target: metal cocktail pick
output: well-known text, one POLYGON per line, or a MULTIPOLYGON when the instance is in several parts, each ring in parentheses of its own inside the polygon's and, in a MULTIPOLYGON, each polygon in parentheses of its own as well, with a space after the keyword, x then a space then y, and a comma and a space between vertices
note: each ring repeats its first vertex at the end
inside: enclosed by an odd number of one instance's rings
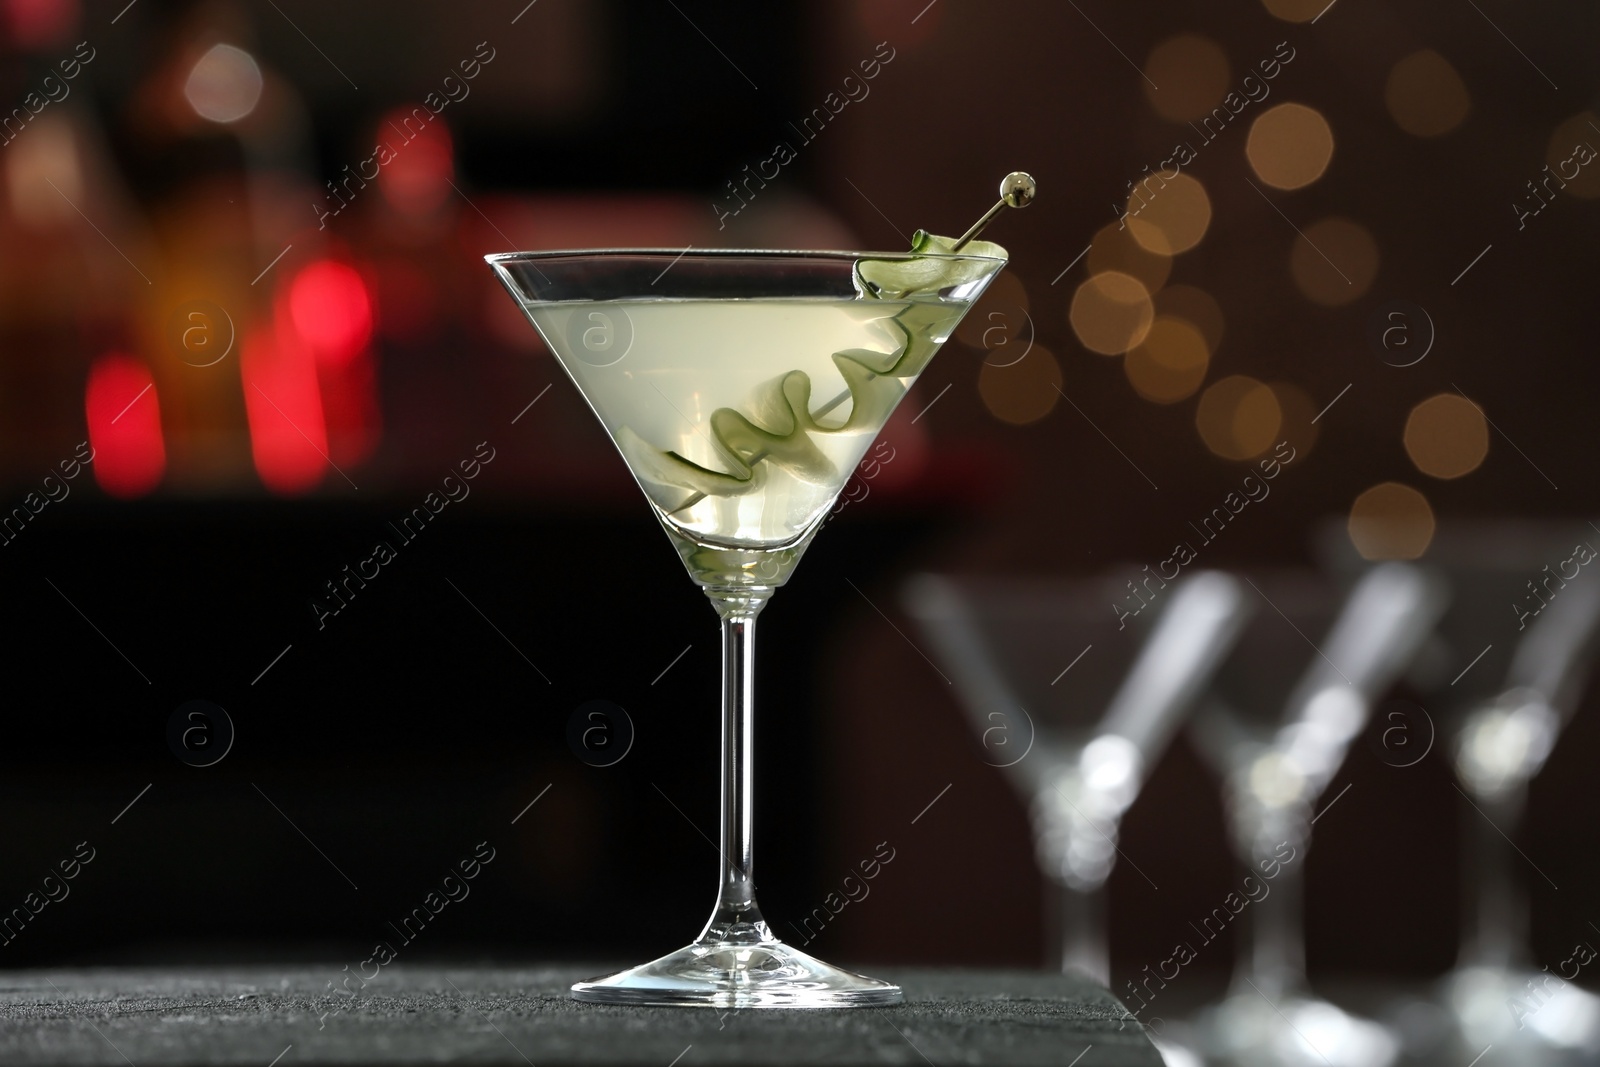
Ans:
MULTIPOLYGON (((1036 196, 1036 181, 1026 172, 1010 172, 1002 181, 999 188, 1000 200, 969 228, 953 246, 952 252, 958 252, 971 241, 1006 207, 1023 208, 1032 203, 1036 196)), ((851 397, 848 388, 826 403, 813 414, 814 419, 827 414, 851 397)), ((693 506, 705 498, 706 493, 695 491, 681 504, 674 508, 670 514, 676 514, 693 506)), ((751 467, 769 454, 763 449, 745 460, 751 467)))
POLYGON ((958 252, 973 239, 1006 207, 1023 208, 1032 203, 1036 196, 1036 180, 1025 172, 1018 171, 1008 174, 999 186, 1000 200, 992 207, 957 240, 951 251, 958 252))

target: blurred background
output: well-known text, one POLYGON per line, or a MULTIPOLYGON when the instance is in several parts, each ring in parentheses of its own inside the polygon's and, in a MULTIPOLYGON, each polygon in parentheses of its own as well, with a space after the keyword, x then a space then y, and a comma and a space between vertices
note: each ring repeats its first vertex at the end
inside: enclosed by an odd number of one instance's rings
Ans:
MULTIPOLYGON (((1297 458, 1204 552, 1204 566, 1310 563, 1314 530, 1331 517, 1365 558, 1424 560, 1437 524, 1468 516, 1592 518, 1596 219, 1595 10, 1288 1, 1135 5, 875 0, 748 5, 690 0, 498 0, 476 4, 0 0, 0 581, 10 620, 0 781, 0 909, 12 909, 85 840, 96 852, 70 889, 5 941, 5 965, 297 958, 356 962, 482 841, 496 855, 471 891, 405 950, 408 957, 643 959, 698 931, 714 889, 718 672, 715 618, 680 569, 600 426, 480 259, 497 251, 603 246, 904 249, 916 228, 959 234, 1018 167, 1039 178, 1039 202, 992 225, 1012 263, 889 424, 892 452, 764 617, 757 774, 760 880, 768 918, 785 934, 886 841, 896 859, 807 946, 842 962, 1051 967, 1050 897, 1033 859, 1027 809, 985 753, 900 606, 900 584, 916 570, 1133 577, 1156 563, 1284 440, 1297 458), (623 757, 569 743, 569 725, 603 700, 623 757), (451 496, 419 535, 392 529, 432 494, 451 496), (351 583, 382 539, 398 557, 351 583)), ((1460 946, 1463 803, 1444 744, 1402 769, 1365 737, 1336 776, 1352 785, 1306 861, 1307 955, 1312 982, 1422 983, 1451 969, 1460 946)), ((1219 783, 1180 734, 1123 821, 1107 904, 1114 989, 1156 961, 1236 884, 1219 783)), ((1520 829, 1535 963, 1563 960, 1596 913, 1596 700, 1590 693, 1532 786, 1520 829)), ((1170 1000, 1199 1005, 1224 989, 1233 934, 1189 968, 1170 1000)))

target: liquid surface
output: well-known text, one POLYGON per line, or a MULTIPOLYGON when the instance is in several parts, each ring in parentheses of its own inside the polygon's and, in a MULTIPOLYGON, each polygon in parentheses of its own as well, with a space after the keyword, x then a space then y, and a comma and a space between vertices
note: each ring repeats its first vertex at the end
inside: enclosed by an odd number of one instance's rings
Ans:
POLYGON ((710 587, 769 587, 782 584, 861 459, 905 394, 1004 261, 1002 249, 986 261, 919 258, 857 261, 856 294, 778 298, 567 300, 523 299, 523 308, 567 370, 619 449, 697 582, 710 587))
POLYGON ((779 300, 569 302, 527 306, 545 337, 568 342, 556 352, 605 426, 664 522, 690 536, 739 547, 774 548, 794 543, 828 509, 899 401, 965 312, 966 302, 801 299, 779 300))

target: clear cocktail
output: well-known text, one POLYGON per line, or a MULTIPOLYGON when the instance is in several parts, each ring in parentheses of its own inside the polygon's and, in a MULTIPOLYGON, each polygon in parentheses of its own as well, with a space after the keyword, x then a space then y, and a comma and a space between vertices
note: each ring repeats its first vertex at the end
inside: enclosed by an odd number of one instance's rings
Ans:
MULTIPOLYGON (((890 1004, 901 1000, 899 987, 833 967, 778 941, 760 915, 752 877, 753 640, 757 616, 776 587, 786 581, 846 482, 901 399, 1007 259, 1000 246, 970 240, 977 226, 958 242, 920 234, 911 253, 634 251, 518 253, 487 258, 607 429, 695 581, 703 587, 722 619, 723 671, 721 874, 716 908, 697 941, 655 961, 572 987, 576 999, 606 1003, 813 1007, 890 1004)), ((1033 196, 1012 176, 1002 202, 1021 207, 1033 196)))

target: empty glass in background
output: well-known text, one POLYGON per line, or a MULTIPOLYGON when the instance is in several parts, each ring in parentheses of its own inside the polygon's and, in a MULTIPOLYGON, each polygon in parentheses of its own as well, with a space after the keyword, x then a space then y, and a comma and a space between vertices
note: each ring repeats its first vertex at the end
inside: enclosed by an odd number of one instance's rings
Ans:
MULTIPOLYGON (((967 253, 716 252, 661 250, 520 253, 488 257, 489 263, 571 377, 616 444, 691 576, 704 589, 721 618, 723 695, 720 869, 716 907, 699 937, 692 944, 646 964, 574 985, 574 998, 598 1003, 756 1007, 843 1007, 898 1003, 899 987, 831 966, 774 938, 756 902, 753 877, 753 676, 755 623, 772 592, 787 580, 858 463, 894 409, 974 301, 1007 261, 1000 246, 972 241, 967 253)), ((592 569, 597 613, 614 610, 620 593, 609 585, 604 561, 576 542, 559 565, 592 569)))
POLYGON ((1367 721, 1372 705, 1396 681, 1423 643, 1444 604, 1442 584, 1420 568, 1394 562, 1369 569, 1348 592, 1312 570, 1242 574, 1257 600, 1256 612, 1201 700, 1191 728, 1199 748, 1223 780, 1231 843, 1252 878, 1271 881, 1266 893, 1231 920, 1242 928, 1233 982, 1223 1002, 1204 1011, 1192 1031, 1179 1026, 1168 1032, 1173 1041, 1202 1048, 1209 1062, 1286 1067, 1382 1067, 1397 1058, 1399 1042, 1377 1023, 1354 1016, 1313 994, 1306 979, 1302 917, 1304 867, 1316 807, 1367 721))
POLYGON ((1103 982, 1110 981, 1103 888, 1116 860, 1119 821, 1244 622, 1249 590, 1221 572, 1205 571, 1149 590, 1151 605, 1131 615, 1131 583, 1112 577, 1076 580, 918 575, 906 585, 903 601, 949 673, 990 765, 1003 767, 1030 810, 1037 862, 1055 887, 1061 967, 1082 969, 1103 982))
MULTIPOLYGON (((1513 842, 1525 806, 1528 783, 1544 765, 1563 726, 1571 719, 1592 671, 1600 627, 1600 533, 1586 523, 1563 521, 1483 520, 1441 522, 1424 560, 1451 584, 1450 607, 1412 673, 1413 684, 1429 703, 1422 720, 1402 724, 1409 735, 1435 730, 1469 804, 1462 806, 1465 853, 1462 935, 1457 966, 1440 988, 1450 1027, 1433 1026, 1425 1006, 1414 1003, 1395 1013, 1411 1034, 1410 1045, 1431 1062, 1465 1062, 1489 1047, 1528 1066, 1573 1063, 1600 1050, 1600 998, 1562 980, 1577 973, 1557 958, 1542 971, 1528 944, 1529 907, 1522 885, 1548 877, 1513 842)), ((1360 565, 1342 529, 1329 529, 1322 537, 1324 555, 1337 567, 1360 565)), ((1573 908, 1571 941, 1600 944, 1600 933, 1583 921, 1584 908, 1573 908)))

